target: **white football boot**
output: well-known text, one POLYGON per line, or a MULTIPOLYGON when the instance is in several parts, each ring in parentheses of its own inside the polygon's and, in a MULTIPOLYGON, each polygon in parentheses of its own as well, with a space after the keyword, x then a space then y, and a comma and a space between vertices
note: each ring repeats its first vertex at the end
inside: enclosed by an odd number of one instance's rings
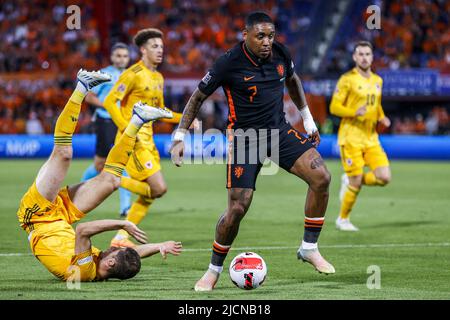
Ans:
POLYGON ((109 82, 111 79, 111 75, 108 74, 100 71, 89 71, 82 69, 80 69, 77 74, 77 79, 88 91, 95 87, 96 86, 105 82, 109 82))
POLYGON ((298 259, 304 261, 302 262, 307 262, 314 266, 314 267, 319 273, 323 273, 327 275, 329 274, 333 274, 335 273, 335 269, 333 265, 332 265, 323 258, 320 253, 318 249, 304 249, 301 246, 297 252, 297 257, 298 259))
POLYGON ((349 219, 343 219, 339 217, 338 217, 336 221, 336 227, 338 230, 345 231, 359 231, 359 229, 351 223, 349 219))
POLYGON ((141 120, 145 123, 163 118, 173 118, 173 112, 166 108, 161 108, 153 107, 139 101, 139 102, 135 103, 133 107, 133 114, 137 115, 141 120))
POLYGON ((208 269, 202 277, 195 285, 194 290, 197 292, 205 292, 212 291, 218 281, 220 275, 221 274, 211 269, 208 269))

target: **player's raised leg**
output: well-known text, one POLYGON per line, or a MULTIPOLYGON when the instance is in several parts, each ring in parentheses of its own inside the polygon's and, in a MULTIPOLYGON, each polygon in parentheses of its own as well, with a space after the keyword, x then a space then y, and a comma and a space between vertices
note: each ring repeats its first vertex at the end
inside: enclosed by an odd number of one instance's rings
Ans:
POLYGON ((318 249, 318 239, 324 224, 329 195, 329 185, 331 180, 331 176, 326 167, 322 158, 315 148, 311 148, 297 159, 290 171, 307 182, 309 186, 305 204, 305 215, 304 234, 302 242, 297 252, 297 258, 313 265, 318 272, 328 274, 335 273, 335 268, 322 257, 318 249))
POLYGON ((213 243, 211 259, 210 264, 208 269, 201 279, 195 285, 195 291, 209 291, 213 290, 223 269, 223 265, 232 244, 238 233, 240 223, 250 206, 253 195, 253 189, 247 188, 232 188, 228 190, 228 206, 224 214, 220 217, 216 227, 215 239, 213 243))
POLYGON ((137 133, 144 123, 162 118, 170 118, 174 115, 166 109, 154 108, 140 102, 135 104, 133 111, 133 115, 126 129, 119 140, 110 151, 106 160, 104 168, 98 176, 84 183, 69 187, 69 194, 72 201, 77 208, 82 212, 87 213, 95 208, 101 203, 113 192, 120 186, 120 178, 134 148, 136 141, 137 133))
MULTIPOLYGON (((167 187, 162 172, 159 170, 154 173, 144 181, 141 181, 131 178, 122 177, 120 185, 125 188, 139 195, 138 199, 132 204, 128 213, 127 220, 137 225, 143 220, 148 213, 150 207, 156 198, 159 198, 165 194, 167 190, 167 187)), ((135 245, 129 238, 129 234, 124 230, 119 230, 115 237, 111 240, 111 246, 118 247, 134 247, 135 245)))
POLYGON ((40 194, 51 202, 55 200, 60 188, 69 168, 72 157, 72 137, 76 127, 83 99, 88 91, 99 84, 110 80, 110 76, 104 73, 96 72, 90 72, 80 69, 77 75, 78 82, 75 89, 57 120, 54 133, 54 145, 53 150, 49 158, 41 168, 36 179, 36 187, 40 194))

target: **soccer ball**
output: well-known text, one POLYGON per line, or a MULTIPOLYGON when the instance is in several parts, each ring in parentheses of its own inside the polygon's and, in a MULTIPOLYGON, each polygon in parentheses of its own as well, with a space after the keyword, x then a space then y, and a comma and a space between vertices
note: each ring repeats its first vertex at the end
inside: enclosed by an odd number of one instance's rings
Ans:
POLYGON ((238 288, 249 290, 257 288, 262 285, 265 280, 267 273, 267 269, 266 264, 262 257, 255 253, 251 252, 245 252, 236 256, 232 261, 229 268, 229 272, 231 280, 238 288))

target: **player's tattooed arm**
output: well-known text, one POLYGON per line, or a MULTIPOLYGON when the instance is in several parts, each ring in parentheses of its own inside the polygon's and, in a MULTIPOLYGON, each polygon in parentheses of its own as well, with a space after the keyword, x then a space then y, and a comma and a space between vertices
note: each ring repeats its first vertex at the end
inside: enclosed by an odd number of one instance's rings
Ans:
POLYGON ((196 117, 200 109, 202 104, 206 99, 208 96, 203 93, 198 89, 196 89, 189 99, 183 112, 183 115, 180 121, 179 127, 177 128, 187 130, 196 117))
POLYGON ((199 111, 201 106, 204 101, 208 96, 200 91, 199 89, 196 89, 192 95, 187 103, 185 108, 178 128, 173 139, 173 142, 169 152, 171 155, 172 162, 177 166, 181 166, 184 152, 184 134, 191 125, 199 111))
POLYGON ((301 81, 297 74, 294 72, 292 76, 286 79, 286 85, 289 94, 292 100, 297 107, 300 112, 303 119, 303 124, 306 131, 313 145, 317 147, 320 142, 320 135, 308 107, 307 102, 304 91, 302 86, 301 81))
POLYGON ((303 109, 307 104, 307 103, 305 95, 301 81, 297 74, 294 71, 294 73, 291 77, 286 79, 285 83, 288 90, 288 92, 292 100, 299 110, 303 109))

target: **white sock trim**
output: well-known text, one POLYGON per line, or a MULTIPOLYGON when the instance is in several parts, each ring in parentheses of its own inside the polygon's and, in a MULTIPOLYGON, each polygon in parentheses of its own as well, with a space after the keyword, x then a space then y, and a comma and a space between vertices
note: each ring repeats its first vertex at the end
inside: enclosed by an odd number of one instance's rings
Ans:
POLYGON ((77 90, 84 94, 85 95, 86 95, 88 91, 84 85, 80 82, 78 80, 76 87, 75 91, 76 90, 77 90))
POLYGON ((326 218, 324 217, 317 217, 313 218, 305 216, 305 219, 316 221, 322 221, 326 218))
POLYGON ((224 245, 217 243, 219 242, 214 241, 214 244, 223 249, 230 249, 231 247, 231 245, 224 245))
POLYGON ((209 265, 209 269, 213 271, 215 271, 215 272, 220 274, 223 270, 223 266, 217 266, 210 263, 209 265))
POLYGON ((139 128, 143 126, 144 122, 140 117, 135 114, 133 114, 131 119, 130 122, 137 126, 139 128))
POLYGON ((317 249, 318 247, 317 243, 309 243, 302 240, 302 243, 300 248, 303 249, 308 250, 317 249))

